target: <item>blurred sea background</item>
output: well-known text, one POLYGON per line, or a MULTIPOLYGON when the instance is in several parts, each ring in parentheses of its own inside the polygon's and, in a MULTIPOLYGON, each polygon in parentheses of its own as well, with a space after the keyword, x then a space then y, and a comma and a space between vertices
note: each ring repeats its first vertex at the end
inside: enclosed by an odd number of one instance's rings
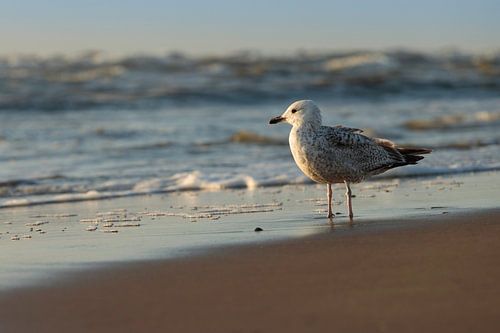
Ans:
POLYGON ((315 99, 322 108, 326 125, 340 124, 364 128, 367 135, 385 137, 406 145, 419 144, 436 150, 423 164, 388 173, 385 177, 407 177, 500 169, 500 54, 476 55, 457 53, 429 54, 404 51, 376 52, 362 51, 346 53, 313 54, 299 53, 284 57, 270 57, 252 53, 245 53, 216 57, 189 57, 178 53, 165 56, 140 56, 109 59, 96 51, 73 57, 28 57, 0 58, 0 199, 0 207, 50 202, 60 202, 182 190, 197 190, 280 185, 309 182, 294 165, 287 146, 288 126, 268 126, 268 119, 283 112, 289 102, 301 98, 315 99))
POLYGON ((220 1, 208 4, 149 1, 147 7, 133 1, 63 5, 60 1, 22 1, 3 5, 7 20, 0 24, 0 35, 6 41, 0 50, 0 207, 95 199, 183 190, 211 190, 308 183, 294 164, 287 146, 288 125, 268 127, 269 118, 280 114, 295 99, 314 99, 322 109, 325 124, 363 128, 366 135, 391 139, 402 145, 417 145, 433 148, 435 152, 419 165, 389 172, 382 177, 414 177, 500 170, 500 51, 491 36, 495 35, 494 4, 487 0, 450 7, 445 1, 421 3, 407 8, 399 2, 383 1, 377 4, 353 4, 341 1, 305 3, 292 2, 285 8, 258 0, 253 6, 220 1), (182 49, 191 46, 187 53, 157 50, 182 49), (97 48, 105 51, 74 51, 97 48))

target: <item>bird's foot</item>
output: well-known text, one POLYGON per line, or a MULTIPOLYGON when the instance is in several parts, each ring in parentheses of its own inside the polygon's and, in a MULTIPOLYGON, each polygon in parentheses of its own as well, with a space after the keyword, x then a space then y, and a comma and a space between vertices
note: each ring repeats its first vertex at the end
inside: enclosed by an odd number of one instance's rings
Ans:
POLYGON ((327 218, 332 219, 335 217, 335 214, 334 214, 330 212, 329 214, 328 212, 327 218))

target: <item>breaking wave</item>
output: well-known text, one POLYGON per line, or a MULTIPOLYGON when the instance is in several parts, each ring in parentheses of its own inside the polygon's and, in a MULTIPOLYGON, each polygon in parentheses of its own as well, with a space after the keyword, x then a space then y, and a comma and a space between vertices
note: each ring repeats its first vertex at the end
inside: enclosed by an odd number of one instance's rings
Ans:
MULTIPOLYGON (((263 175, 238 173, 239 174, 210 174, 197 171, 179 173, 170 177, 143 179, 133 183, 125 181, 110 181, 104 186, 97 186, 93 188, 81 186, 68 186, 63 189, 56 185, 41 184, 32 179, 13 183, 6 183, 0 184, 0 209, 4 208, 45 204, 108 199, 113 198, 183 191, 215 191, 227 189, 245 189, 252 190, 258 187, 265 187, 306 184, 313 183, 296 169, 290 168, 289 172, 273 173, 264 173, 263 175), (20 184, 30 184, 30 187, 24 187, 20 184), (11 195, 1 195, 2 191, 9 194, 11 195)), ((439 167, 420 166, 409 168, 396 169, 390 173, 375 177, 376 178, 400 178, 421 177, 476 172, 495 171, 500 170, 500 163, 487 165, 439 167)))

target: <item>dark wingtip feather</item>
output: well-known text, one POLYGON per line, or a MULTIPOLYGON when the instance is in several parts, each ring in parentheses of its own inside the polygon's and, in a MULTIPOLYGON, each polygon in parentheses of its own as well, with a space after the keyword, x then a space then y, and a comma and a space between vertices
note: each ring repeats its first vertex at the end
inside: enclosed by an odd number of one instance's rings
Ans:
POLYGON ((432 152, 432 149, 422 148, 409 148, 397 147, 397 149, 401 154, 406 155, 417 155, 428 154, 432 152))
POLYGON ((418 164, 416 163, 425 157, 419 155, 428 154, 432 152, 432 150, 431 149, 423 148, 402 148, 398 147, 397 149, 403 156, 407 164, 418 164))
POLYGON ((425 157, 420 155, 428 154, 432 152, 431 149, 415 147, 398 147, 392 142, 388 140, 380 139, 376 139, 377 144, 381 147, 393 158, 393 162, 389 164, 370 170, 376 174, 383 172, 393 168, 399 167, 407 165, 414 165, 421 160, 425 157))
POLYGON ((409 164, 414 165, 412 164, 417 164, 417 162, 424 158, 424 156, 412 155, 403 155, 404 158, 406 163, 409 164))

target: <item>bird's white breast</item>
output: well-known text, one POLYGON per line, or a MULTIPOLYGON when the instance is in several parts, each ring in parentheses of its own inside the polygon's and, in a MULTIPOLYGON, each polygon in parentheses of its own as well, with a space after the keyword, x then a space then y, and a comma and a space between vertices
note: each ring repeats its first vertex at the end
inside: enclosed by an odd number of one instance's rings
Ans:
POLYGON ((301 171, 307 176, 316 182, 325 183, 328 181, 324 178, 315 170, 314 163, 320 156, 316 156, 317 153, 313 146, 314 142, 314 130, 304 126, 299 127, 293 127, 289 136, 289 143, 293 158, 301 171))

